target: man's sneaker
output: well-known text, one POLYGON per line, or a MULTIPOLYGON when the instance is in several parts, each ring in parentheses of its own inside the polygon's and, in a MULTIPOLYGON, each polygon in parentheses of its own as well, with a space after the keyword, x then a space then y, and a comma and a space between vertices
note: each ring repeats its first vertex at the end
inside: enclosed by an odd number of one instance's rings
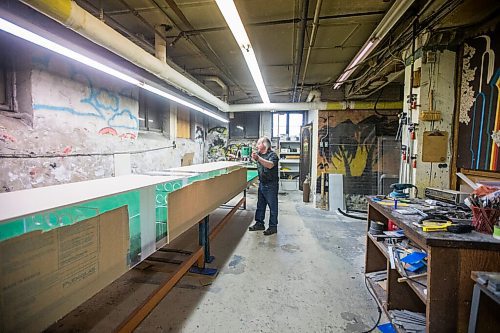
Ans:
POLYGON ((269 227, 268 229, 263 232, 263 234, 267 236, 270 235, 277 233, 277 227, 269 227))
POLYGON ((265 228, 264 224, 257 222, 255 224, 249 227, 249 231, 254 231, 265 230, 265 228))

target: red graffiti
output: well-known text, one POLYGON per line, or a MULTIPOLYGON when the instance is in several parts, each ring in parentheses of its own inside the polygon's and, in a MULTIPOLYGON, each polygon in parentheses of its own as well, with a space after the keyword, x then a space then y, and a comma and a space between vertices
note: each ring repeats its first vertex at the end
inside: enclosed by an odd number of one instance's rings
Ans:
POLYGON ((68 146, 64 148, 63 153, 64 154, 68 154, 72 151, 72 147, 70 146, 68 146))
POLYGON ((136 138, 136 134, 132 133, 125 133, 120 135, 120 138, 126 139, 130 139, 135 140, 136 138))
POLYGON ((99 134, 104 135, 109 134, 114 136, 118 135, 117 131, 113 128, 109 127, 104 127, 106 128, 102 128, 99 132, 99 134))
POLYGON ((4 132, 1 132, 0 135, 0 140, 4 141, 4 142, 8 141, 15 142, 16 140, 16 138, 9 134, 4 132))

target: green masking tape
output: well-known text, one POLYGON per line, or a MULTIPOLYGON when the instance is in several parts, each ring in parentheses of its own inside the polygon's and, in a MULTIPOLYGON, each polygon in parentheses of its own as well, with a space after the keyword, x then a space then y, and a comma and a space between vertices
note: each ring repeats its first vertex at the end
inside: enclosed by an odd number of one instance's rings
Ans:
POLYGON ((494 228, 493 237, 497 239, 500 239, 500 226, 495 225, 494 228))

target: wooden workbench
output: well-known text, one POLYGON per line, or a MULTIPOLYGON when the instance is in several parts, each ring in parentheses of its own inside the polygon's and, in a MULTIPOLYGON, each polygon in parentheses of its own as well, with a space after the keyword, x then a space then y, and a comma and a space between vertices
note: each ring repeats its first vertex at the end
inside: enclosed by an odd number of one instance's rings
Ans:
POLYGON ((412 281, 400 283, 396 280, 402 276, 397 270, 390 268, 388 249, 384 242, 378 242, 371 234, 367 233, 367 239, 365 269, 366 273, 387 270, 387 287, 385 291, 379 285, 368 278, 368 282, 375 293, 379 303, 386 312, 396 309, 403 309, 426 313, 426 320, 427 332, 467 332, 468 323, 473 286, 473 282, 470 278, 471 271, 477 270, 484 271, 500 271, 500 241, 495 239, 491 236, 475 232, 464 234, 454 234, 446 232, 437 232, 427 233, 412 224, 418 220, 420 216, 402 215, 394 211, 392 207, 378 204, 369 196, 368 201, 368 221, 379 221, 385 224, 386 230, 389 219, 405 232, 406 237, 426 252, 428 256, 428 263, 427 276, 418 280, 428 288, 412 281))

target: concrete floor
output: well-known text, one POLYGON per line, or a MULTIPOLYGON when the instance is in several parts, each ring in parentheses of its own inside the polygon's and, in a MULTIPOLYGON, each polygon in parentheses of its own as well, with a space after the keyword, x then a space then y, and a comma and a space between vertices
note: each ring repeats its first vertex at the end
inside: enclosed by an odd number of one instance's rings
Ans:
MULTIPOLYGON (((219 274, 214 278, 187 273, 183 278, 139 326, 135 332, 351 332, 362 332, 372 327, 378 314, 375 304, 365 288, 363 274, 366 222, 343 217, 336 214, 313 208, 312 203, 306 204, 302 203, 302 192, 290 192, 279 197, 279 221, 278 234, 266 237, 260 232, 248 232, 248 226, 252 224, 256 205, 256 188, 249 190, 247 211, 239 210, 211 243, 211 251, 216 260, 206 266, 219 269, 219 274)), ((176 265, 151 262, 145 262, 149 267, 143 270, 133 269, 49 328, 45 332, 111 332, 153 291, 176 270, 176 265)), ((176 239, 170 246, 179 249, 194 249, 197 245, 197 225, 176 239)), ((221 219, 229 210, 219 209, 210 216, 211 226, 221 219)))
POLYGON ((204 287, 200 286, 198 277, 186 276, 180 282, 138 328, 135 332, 361 332, 370 328, 376 320, 378 312, 364 285, 363 274, 366 222, 341 217, 334 213, 322 211, 302 202, 302 192, 296 191, 279 197, 279 226, 277 235, 265 236, 260 232, 247 232, 247 227, 252 223, 256 204, 256 194, 248 194, 248 211, 238 213, 212 243, 212 253, 217 259, 208 266, 219 268, 220 272, 211 285, 204 287))

